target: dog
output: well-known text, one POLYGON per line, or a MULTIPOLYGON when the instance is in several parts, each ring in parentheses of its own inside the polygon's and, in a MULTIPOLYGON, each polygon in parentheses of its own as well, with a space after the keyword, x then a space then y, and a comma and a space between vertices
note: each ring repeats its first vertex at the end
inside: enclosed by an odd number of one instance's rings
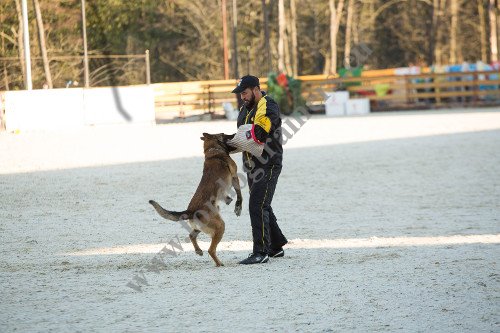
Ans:
POLYGON ((211 236, 212 240, 208 252, 218 267, 223 265, 216 255, 216 248, 223 236, 225 229, 225 224, 219 213, 218 201, 223 201, 228 205, 232 202, 232 198, 228 194, 232 187, 234 187, 237 197, 234 211, 237 216, 241 216, 242 204, 242 198, 236 164, 229 154, 234 148, 228 145, 227 141, 233 138, 234 135, 204 133, 200 139, 204 142, 204 152, 205 158, 202 178, 194 195, 185 211, 179 212, 169 211, 160 206, 157 202, 150 200, 149 202, 163 218, 174 221, 187 220, 192 229, 189 235, 191 241, 197 254, 201 256, 203 252, 198 245, 197 240, 198 234, 202 231, 211 236))

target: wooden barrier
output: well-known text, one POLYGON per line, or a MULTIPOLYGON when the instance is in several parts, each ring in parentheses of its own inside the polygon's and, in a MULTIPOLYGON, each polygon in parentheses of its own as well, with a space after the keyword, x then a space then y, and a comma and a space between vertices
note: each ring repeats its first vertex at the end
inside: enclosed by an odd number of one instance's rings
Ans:
MULTIPOLYGON (((428 108, 445 106, 468 105, 500 104, 500 71, 487 71, 452 73, 427 73, 415 75, 395 75, 393 68, 384 70, 366 71, 361 77, 347 78, 340 78, 336 76, 318 75, 298 76, 302 83, 302 95, 311 107, 320 106, 315 109, 321 109, 325 96, 321 93, 339 90, 347 90, 353 98, 365 97, 370 100, 372 110, 408 109, 428 108)), ((237 80, 215 80, 209 81, 186 82, 153 84, 155 95, 155 103, 157 112, 175 112, 182 117, 192 113, 214 113, 222 111, 222 103, 229 102, 236 104, 235 96, 230 92, 237 84, 237 80)), ((260 78, 262 90, 267 90, 267 78, 260 78)))

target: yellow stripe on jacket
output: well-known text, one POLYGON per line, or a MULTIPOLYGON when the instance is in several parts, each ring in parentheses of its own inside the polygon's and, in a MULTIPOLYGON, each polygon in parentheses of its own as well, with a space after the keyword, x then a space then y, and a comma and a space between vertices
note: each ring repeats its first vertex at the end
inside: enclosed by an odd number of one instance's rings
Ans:
POLYGON ((268 133, 270 132, 271 128, 271 122, 270 118, 266 115, 267 111, 267 101, 265 97, 262 97, 259 102, 257 106, 257 109, 254 120, 254 125, 258 125, 268 133))

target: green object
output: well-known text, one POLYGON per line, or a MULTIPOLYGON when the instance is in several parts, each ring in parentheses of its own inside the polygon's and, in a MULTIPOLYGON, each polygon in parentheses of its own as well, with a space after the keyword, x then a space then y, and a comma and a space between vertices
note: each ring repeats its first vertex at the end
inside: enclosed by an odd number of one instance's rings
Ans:
POLYGON ((270 72, 268 76, 268 89, 267 94, 271 97, 277 102, 280 108, 280 112, 283 114, 288 115, 292 114, 298 107, 305 106, 305 101, 301 93, 301 81, 287 75, 286 74, 286 78, 288 83, 285 87, 279 85, 277 78, 278 74, 274 72, 270 72))
MULTIPOLYGON (((361 77, 363 70, 363 66, 358 66, 360 67, 347 68, 343 68, 339 69, 338 73, 341 78, 346 78, 361 77)), ((347 87, 356 86, 360 86, 362 82, 356 81, 354 82, 347 82, 343 83, 341 87, 340 86, 338 90, 347 90, 347 87)))
POLYGON ((390 84, 384 83, 380 84, 375 84, 374 87, 375 92, 377 96, 386 96, 388 92, 390 89, 390 84))

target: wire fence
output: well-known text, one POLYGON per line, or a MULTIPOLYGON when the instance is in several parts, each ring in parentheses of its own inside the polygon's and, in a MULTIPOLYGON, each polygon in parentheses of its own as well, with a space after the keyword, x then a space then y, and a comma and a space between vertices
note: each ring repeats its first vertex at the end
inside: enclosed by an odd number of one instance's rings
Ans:
MULTIPOLYGON (((150 84, 149 52, 147 50, 145 54, 123 55, 89 55, 89 87, 115 86, 121 86, 143 84, 150 84)), ((49 56, 49 62, 53 88, 84 87, 84 56, 49 56)), ((0 59, 0 91, 17 90, 25 89, 24 76, 25 78, 24 60, 17 57, 4 57, 0 59)), ((50 88, 43 67, 43 61, 41 57, 32 57, 32 72, 33 88, 37 89, 50 88)))

